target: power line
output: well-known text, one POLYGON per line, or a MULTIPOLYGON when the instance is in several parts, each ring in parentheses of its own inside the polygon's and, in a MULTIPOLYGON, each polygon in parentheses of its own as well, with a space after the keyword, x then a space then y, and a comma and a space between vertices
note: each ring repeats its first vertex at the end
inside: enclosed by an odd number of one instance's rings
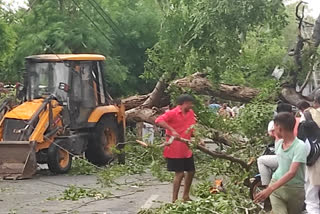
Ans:
POLYGON ((114 45, 111 39, 99 28, 95 22, 91 19, 89 15, 85 13, 85 12, 75 0, 72 0, 72 1, 80 10, 87 18, 97 29, 109 42, 110 44, 114 45))
POLYGON ((104 20, 112 29, 115 33, 119 35, 119 32, 122 36, 123 37, 127 39, 127 40, 133 48, 138 48, 136 44, 129 38, 128 38, 118 25, 113 20, 110 14, 107 13, 96 0, 91 0, 96 4, 96 5, 97 6, 92 5, 94 4, 89 0, 89 2, 101 16, 104 20), (101 13, 101 11, 104 15, 104 17, 101 13), (97 9, 96 6, 99 7, 97 9), (108 20, 105 19, 107 18, 108 20), (100 9, 100 12, 99 11, 100 9))
MULTIPOLYGON (((106 12, 96 0, 92 0, 98 7, 108 19, 115 28, 117 28, 118 31, 124 36, 125 36, 124 32, 121 30, 113 20, 111 17, 111 15, 106 12)), ((91 0, 88 1, 91 2, 91 0)))
MULTIPOLYGON (((89 15, 84 12, 84 11, 80 6, 75 0, 72 0, 72 1, 81 11, 88 19, 97 29, 109 42, 110 44, 114 45, 112 41, 113 40, 109 38, 97 25, 90 17, 89 15)), ((19 18, 20 19, 24 18, 24 17, 28 12, 32 10, 34 5, 36 4, 38 0, 34 0, 30 5, 31 6, 27 9, 26 10, 19 18)), ((12 20, 11 21, 10 23, 9 21, 9 25, 13 23, 14 19, 12 20)), ((92 3, 89 0, 90 4, 92 3)), ((99 12, 96 8, 95 9, 99 12)), ((102 16, 100 13, 99 14, 102 16)))
MULTIPOLYGON (((96 7, 91 1, 92 0, 88 0, 89 2, 92 6, 98 13, 103 19, 112 29, 115 33, 119 35, 118 32, 115 31, 118 29, 114 29, 117 27, 115 26, 109 23, 111 22, 109 22, 110 20, 109 18, 109 21, 105 18, 99 9, 99 8, 96 7)), ((98 4, 97 1, 96 4, 98 4)))

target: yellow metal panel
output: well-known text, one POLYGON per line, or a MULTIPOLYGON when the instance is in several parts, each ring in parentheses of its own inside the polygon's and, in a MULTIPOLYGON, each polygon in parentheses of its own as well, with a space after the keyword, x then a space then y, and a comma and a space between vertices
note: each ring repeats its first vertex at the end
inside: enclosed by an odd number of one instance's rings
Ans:
POLYGON ((98 122, 103 115, 107 113, 117 113, 119 112, 119 108, 117 106, 111 105, 107 105, 109 106, 100 106, 98 107, 93 111, 88 119, 88 122, 98 122))
MULTIPOLYGON (((36 151, 49 147, 53 140, 54 139, 44 139, 44 134, 47 129, 49 125, 49 105, 48 108, 39 115, 39 120, 34 128, 33 132, 28 141, 33 141, 37 142, 36 147, 36 151)), ((39 108, 43 104, 43 99, 36 99, 31 101, 25 102, 19 105, 12 110, 5 114, 4 118, 7 118, 23 120, 30 120, 34 114, 39 108)), ((53 121, 55 124, 55 126, 62 126, 61 120, 59 120, 59 115, 63 108, 56 100, 52 100, 51 103, 52 107, 52 111, 53 121)), ((0 134, 2 139, 3 120, 2 119, 0 130, 1 128, 0 134)))
POLYGON ((23 104, 19 105, 10 111, 5 114, 4 117, 5 118, 17 119, 24 120, 30 120, 36 110, 42 105, 43 99, 36 99, 34 100, 22 103, 23 104))
MULTIPOLYGON (((47 129, 49 125, 49 112, 47 107, 47 110, 41 113, 39 117, 40 118, 35 128, 35 129, 29 139, 29 141, 35 141, 39 143, 41 144, 44 143, 50 139, 44 139, 44 134, 47 129)), ((54 107, 54 101, 52 101, 52 105, 53 107, 52 112, 53 119, 53 123, 63 108, 62 106, 58 106, 54 107)), ((51 145, 47 143, 46 145, 51 145)), ((39 144, 36 146, 38 147, 39 144)), ((58 125, 57 123, 56 125, 58 125)), ((38 151, 38 148, 37 149, 38 151)))
POLYGON ((103 61, 105 60, 105 56, 97 54, 44 54, 42 55, 35 55, 26 57, 26 59, 44 61, 103 61))

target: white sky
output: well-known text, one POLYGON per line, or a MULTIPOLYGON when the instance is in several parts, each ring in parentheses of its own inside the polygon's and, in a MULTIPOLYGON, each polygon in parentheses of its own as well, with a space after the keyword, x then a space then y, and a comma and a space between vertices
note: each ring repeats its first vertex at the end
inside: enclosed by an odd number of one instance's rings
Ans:
MULTIPOLYGON (((308 7, 308 11, 307 9, 306 13, 315 18, 317 18, 319 16, 320 12, 320 0, 302 0, 307 3, 308 3, 307 5, 308 7)), ((285 0, 285 4, 290 4, 295 2, 299 2, 299 0, 285 0)))
MULTIPOLYGON (((309 10, 307 11, 312 17, 317 18, 320 13, 320 0, 303 0, 308 3, 308 6, 309 10)), ((25 0, 4 0, 5 3, 10 4, 12 8, 16 9, 20 7, 25 7, 25 0)), ((283 0, 287 3, 285 4, 296 2, 299 0, 283 0)))

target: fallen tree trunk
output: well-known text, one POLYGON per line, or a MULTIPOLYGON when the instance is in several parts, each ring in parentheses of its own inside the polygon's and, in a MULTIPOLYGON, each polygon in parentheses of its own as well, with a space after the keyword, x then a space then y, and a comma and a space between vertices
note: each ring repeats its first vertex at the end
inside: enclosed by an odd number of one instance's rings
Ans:
POLYGON ((151 94, 147 94, 145 95, 136 95, 128 97, 124 99, 122 99, 122 102, 125 106, 126 110, 129 110, 142 105, 148 98, 150 95, 151 94))
MULTIPOLYGON (((195 93, 204 95, 208 95, 214 97, 218 97, 229 100, 244 102, 250 102, 259 92, 259 90, 243 86, 238 86, 225 84, 221 84, 217 86, 212 85, 212 84, 202 73, 196 73, 187 77, 173 81, 168 87, 178 87, 183 90, 187 88, 192 89, 195 93)), ((122 100, 122 101, 128 111, 129 110, 138 107, 150 108, 154 106, 160 108, 169 105, 170 101, 169 95, 165 92, 167 85, 161 80, 159 80, 155 88, 151 93, 144 95, 137 95, 126 98, 122 100)), ((128 119, 130 120, 130 116, 128 119)))
MULTIPOLYGON (((157 84, 153 92, 146 95, 138 95, 126 98, 123 102, 127 110, 126 113, 126 117, 128 121, 137 122, 147 122, 153 124, 156 117, 165 111, 162 108, 169 105, 170 101, 170 97, 165 91, 167 84, 166 85, 161 79, 157 84), (158 108, 153 108, 155 106, 158 108)), ((192 89, 195 93, 208 95, 216 97, 220 97, 224 99, 229 99, 244 102, 248 102, 254 98, 259 92, 257 89, 241 86, 236 86, 224 84, 220 84, 218 88, 214 87, 208 79, 202 73, 196 73, 187 77, 173 81, 168 87, 178 87, 183 90, 186 88, 192 89)), ((221 141, 225 144, 231 144, 225 138, 219 135, 220 136, 215 139, 221 141)))
POLYGON ((146 122, 151 124, 155 124, 155 120, 160 114, 164 113, 164 110, 156 108, 151 108, 137 107, 126 111, 126 119, 133 122, 146 122))
MULTIPOLYGON (((161 101, 167 97, 169 97, 165 92, 166 89, 168 85, 167 84, 165 81, 164 77, 161 77, 160 79, 153 90, 149 95, 147 99, 142 105, 142 107, 153 107, 153 106, 158 107, 162 107, 164 106, 168 104, 166 103, 165 104, 161 101)), ((167 101, 169 104, 169 99, 167 99, 167 101)))
MULTIPOLYGON (((191 89, 196 93, 215 97, 219 97, 230 100, 244 102, 248 102, 252 100, 259 92, 259 90, 252 88, 241 86, 237 86, 224 84, 220 84, 218 88, 214 87, 211 83, 202 73, 196 73, 192 75, 181 79, 173 81, 168 87, 178 87, 182 89, 183 92, 186 88, 191 89)), ((122 100, 127 110, 126 112, 127 120, 131 121, 142 122, 146 119, 151 120, 147 118, 155 117, 161 113, 161 108, 169 105, 170 101, 169 95, 165 93, 165 89, 162 84, 158 83, 156 88, 153 92, 145 95, 137 95, 129 97, 122 100), (152 109, 155 105, 159 110, 152 109)), ((302 100, 311 102, 313 96, 306 97, 297 92, 295 88, 289 86, 283 85, 280 95, 280 99, 291 104, 295 106, 302 100)))
POLYGON ((238 101, 243 102, 247 102, 251 101, 255 97, 256 97, 260 90, 243 86, 238 86, 225 84, 221 84, 217 86, 212 85, 212 83, 208 80, 204 74, 198 72, 194 74, 184 78, 173 81, 170 85, 171 87, 176 86, 182 88, 182 89, 187 88, 192 89, 196 93, 215 97, 219 97, 228 100, 238 101))

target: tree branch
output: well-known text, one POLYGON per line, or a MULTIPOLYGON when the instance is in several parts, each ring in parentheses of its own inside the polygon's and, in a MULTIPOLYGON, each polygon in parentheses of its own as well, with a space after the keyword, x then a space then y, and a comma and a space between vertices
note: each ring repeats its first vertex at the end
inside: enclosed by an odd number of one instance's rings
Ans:
POLYGON ((283 86, 281 91, 280 98, 285 101, 295 106, 301 101, 312 101, 312 98, 302 96, 301 94, 297 92, 295 88, 291 87, 283 86))
POLYGON ((238 158, 236 158, 227 154, 219 152, 213 151, 212 151, 208 149, 203 146, 199 145, 197 145, 197 148, 201 151, 213 157, 214 158, 219 158, 231 161, 239 164, 247 171, 249 171, 250 165, 249 165, 244 161, 238 158))
POLYGON ((297 79, 298 73, 301 73, 303 68, 302 56, 302 50, 304 46, 304 41, 305 41, 302 35, 302 28, 304 16, 304 5, 302 8, 302 12, 300 17, 299 12, 299 10, 301 5, 306 3, 302 1, 300 1, 296 7, 296 17, 299 22, 298 27, 298 31, 296 47, 295 46, 293 57, 294 55, 294 59, 296 66, 297 67, 291 70, 290 69, 289 76, 291 77, 290 82, 291 87, 295 87, 297 84, 297 79))
POLYGON ((166 79, 165 81, 164 74, 159 80, 156 85, 152 92, 150 93, 148 99, 141 105, 144 107, 151 107, 155 106, 157 107, 161 107, 161 99, 163 96, 168 85, 166 79))
POLYGON ((302 11, 301 17, 299 14, 299 9, 302 4, 307 4, 306 2, 300 1, 296 7, 296 17, 299 22, 298 28, 300 32, 300 36, 301 34, 301 29, 304 17, 304 12, 305 6, 303 6, 302 11))
POLYGON ((319 15, 315 23, 312 37, 314 47, 317 48, 319 46, 320 42, 320 15, 319 15))
POLYGON ((300 88, 298 92, 298 93, 302 93, 302 92, 309 82, 311 75, 313 71, 311 70, 310 70, 307 75, 304 82, 300 88))

